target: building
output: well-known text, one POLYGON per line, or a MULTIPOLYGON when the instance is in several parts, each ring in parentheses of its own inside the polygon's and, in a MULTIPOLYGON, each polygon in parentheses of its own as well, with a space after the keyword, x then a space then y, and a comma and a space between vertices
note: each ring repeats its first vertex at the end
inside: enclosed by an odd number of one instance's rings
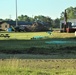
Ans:
POLYGON ((66 28, 66 32, 75 32, 76 30, 76 19, 68 19, 67 22, 66 27, 64 23, 66 22, 63 20, 60 21, 60 31, 63 32, 64 32, 65 26, 66 28))
MULTIPOLYGON (((11 26, 16 27, 16 21, 2 21, 4 22, 0 22, 0 30, 6 30, 11 27, 11 26)), ((30 22, 18 21, 18 26, 24 25, 24 26, 28 25, 32 25, 32 23, 30 22)))
POLYGON ((16 31, 28 31, 26 32, 31 31, 48 31, 50 27, 51 26, 47 23, 41 22, 30 22, 18 21, 18 26, 16 26, 16 21, 2 21, 4 22, 0 22, 0 30, 7 31, 12 27, 13 30, 16 31))

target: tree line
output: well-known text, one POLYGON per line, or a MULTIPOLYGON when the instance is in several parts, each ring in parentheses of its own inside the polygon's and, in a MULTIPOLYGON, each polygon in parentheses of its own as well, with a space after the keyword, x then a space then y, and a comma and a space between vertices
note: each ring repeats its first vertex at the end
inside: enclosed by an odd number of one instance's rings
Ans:
MULTIPOLYGON (((18 21, 22 21, 31 22, 39 21, 48 23, 51 27, 55 28, 59 28, 60 26, 60 20, 63 20, 64 18, 64 11, 62 11, 61 14, 60 18, 52 19, 51 17, 47 16, 40 15, 32 17, 30 17, 27 15, 22 15, 18 16, 18 21)), ((70 19, 76 19, 76 7, 68 7, 67 9, 66 7, 67 14, 67 18, 70 19)), ((12 19, 8 19, 2 20, 4 19, 0 19, 0 21, 8 21, 12 20, 13 21, 12 19)))
MULTIPOLYGON (((56 20, 51 19, 51 17, 40 15, 32 17, 30 17, 27 15, 21 15, 19 16, 18 17, 18 21, 33 22, 34 22, 38 21, 47 23, 51 26, 49 27, 55 27, 55 28, 59 27, 60 23, 60 19, 59 18, 55 19, 56 20)), ((0 19, 0 21, 15 21, 11 19, 7 19, 3 20, 5 19, 0 19)))

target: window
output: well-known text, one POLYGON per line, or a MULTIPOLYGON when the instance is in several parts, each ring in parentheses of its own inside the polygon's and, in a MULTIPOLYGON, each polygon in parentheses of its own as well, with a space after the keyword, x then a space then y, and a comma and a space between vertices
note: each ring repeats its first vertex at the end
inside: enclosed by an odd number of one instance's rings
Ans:
POLYGON ((1 29, 1 24, 0 27, 1 29))
POLYGON ((7 28, 7 25, 5 25, 5 28, 7 28))

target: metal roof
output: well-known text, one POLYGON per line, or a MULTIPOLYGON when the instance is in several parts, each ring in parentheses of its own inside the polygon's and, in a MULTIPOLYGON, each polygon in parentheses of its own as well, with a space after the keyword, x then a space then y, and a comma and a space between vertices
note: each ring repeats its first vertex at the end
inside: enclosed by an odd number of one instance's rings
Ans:
MULTIPOLYGON (((30 22, 18 21, 18 25, 32 25, 32 22, 30 22)), ((4 22, 0 22, 0 24, 5 23, 7 23, 11 25, 16 25, 16 21, 2 21, 4 22)))

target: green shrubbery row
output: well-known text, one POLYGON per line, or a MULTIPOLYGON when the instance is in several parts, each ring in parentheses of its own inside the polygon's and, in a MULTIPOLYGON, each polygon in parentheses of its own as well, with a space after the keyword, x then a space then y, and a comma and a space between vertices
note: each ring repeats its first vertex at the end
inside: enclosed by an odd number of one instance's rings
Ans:
POLYGON ((47 55, 54 54, 60 54, 67 53, 71 53, 75 54, 76 52, 76 46, 60 46, 62 45, 58 46, 60 45, 56 46, 58 45, 52 45, 54 46, 50 46, 46 48, 42 47, 34 47, 26 48, 22 50, 18 49, 20 50, 16 49, 12 50, 14 49, 9 50, 11 49, 6 50, 8 49, 2 50, 0 50, 0 53, 11 54, 43 54, 47 55))

